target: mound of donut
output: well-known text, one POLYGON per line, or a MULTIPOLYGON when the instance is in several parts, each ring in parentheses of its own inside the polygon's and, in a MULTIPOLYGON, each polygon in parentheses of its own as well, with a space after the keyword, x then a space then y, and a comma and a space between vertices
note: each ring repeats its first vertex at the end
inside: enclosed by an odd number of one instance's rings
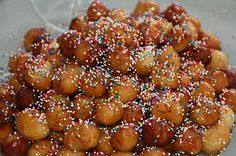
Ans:
POLYGON ((53 37, 43 28, 32 28, 24 36, 22 47, 18 53, 10 58, 8 65, 11 77, 3 82, 0 88, 0 143, 3 156, 86 156, 166 156, 172 154, 182 156, 198 155, 201 151, 211 155, 217 155, 229 145, 236 111, 236 70, 228 65, 228 59, 225 53, 221 51, 221 43, 218 37, 212 33, 201 30, 201 24, 198 18, 188 14, 184 7, 177 4, 172 4, 161 13, 160 5, 154 2, 145 0, 139 1, 132 14, 121 8, 109 9, 100 1, 96 0, 90 4, 86 16, 80 15, 72 19, 69 30, 59 36, 53 37))

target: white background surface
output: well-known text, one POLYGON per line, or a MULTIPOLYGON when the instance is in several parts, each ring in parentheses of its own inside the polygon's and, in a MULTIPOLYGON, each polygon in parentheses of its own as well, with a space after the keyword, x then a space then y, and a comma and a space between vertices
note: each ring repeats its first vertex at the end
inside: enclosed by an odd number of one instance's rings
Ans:
MULTIPOLYGON (((195 15, 201 20, 203 29, 212 31, 221 39, 222 43, 223 51, 229 56, 230 64, 232 65, 236 65, 236 0, 180 0, 176 1, 181 4, 187 9, 190 14, 195 15)), ((22 37, 27 30, 32 27, 40 27, 45 26, 45 22, 44 24, 37 15, 32 6, 29 0, 0 0, 0 66, 3 66, 7 62, 9 54, 16 53, 16 49, 20 42, 22 37)), ((68 25, 71 17, 72 10, 72 6, 76 4, 74 0, 34 0, 40 11, 45 19, 54 24, 62 28, 65 27, 61 25, 68 25)), ((122 7, 132 11, 138 0, 103 0, 109 8, 122 7)), ((230 145, 227 149, 222 155, 227 156, 236 156, 236 127, 233 133, 233 138, 231 141, 230 145)), ((82 0, 83 6, 79 1, 76 7, 77 13, 86 9, 90 1, 91 0, 82 0)), ((166 8, 167 5, 174 1, 172 0, 155 0, 160 3, 162 10, 166 8)))

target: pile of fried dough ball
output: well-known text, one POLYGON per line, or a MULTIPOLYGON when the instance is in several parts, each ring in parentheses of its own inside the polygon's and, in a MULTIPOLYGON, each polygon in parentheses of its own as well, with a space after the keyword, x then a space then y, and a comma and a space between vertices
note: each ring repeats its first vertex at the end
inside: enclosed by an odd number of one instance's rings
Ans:
POLYGON ((68 31, 59 36, 53 38, 44 28, 32 28, 25 34, 22 47, 18 53, 10 58, 8 68, 11 74, 10 79, 3 82, 0 88, 0 137, 1 151, 4 156, 95 156, 166 156, 171 154, 182 156, 196 155, 202 152, 211 155, 217 155, 227 147, 230 142, 232 128, 234 124, 234 113, 236 113, 236 69, 229 66, 226 54, 221 51, 221 42, 213 33, 202 30, 200 20, 194 16, 189 15, 183 7, 177 4, 171 4, 168 8, 161 12, 160 5, 154 2, 145 0, 139 1, 132 14, 120 8, 110 10, 102 2, 95 0, 90 5, 85 16, 77 16, 72 20, 68 31))

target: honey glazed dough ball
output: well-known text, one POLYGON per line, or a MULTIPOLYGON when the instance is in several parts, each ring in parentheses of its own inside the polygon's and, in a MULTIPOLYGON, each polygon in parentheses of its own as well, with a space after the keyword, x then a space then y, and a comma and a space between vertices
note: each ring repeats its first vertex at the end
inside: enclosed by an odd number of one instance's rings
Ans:
POLYGON ((120 98, 118 99, 122 100, 120 101, 125 103, 134 100, 137 96, 139 87, 138 89, 138 86, 137 81, 135 77, 130 77, 125 75, 123 76, 118 76, 113 79, 111 85, 109 92, 109 93, 110 96, 114 96, 116 98, 120 98))
POLYGON ((13 89, 15 93, 21 90, 23 86, 19 81, 17 75, 16 74, 12 74, 10 80, 9 79, 9 84, 13 89))
POLYGON ((135 105, 129 105, 129 106, 124 108, 123 111, 124 109, 124 113, 122 119, 122 120, 128 123, 134 123, 136 124, 142 121, 143 119, 143 113, 142 109, 139 105, 133 104, 135 105))
POLYGON ((151 13, 155 15, 158 15, 159 14, 160 6, 159 4, 151 1, 139 1, 134 10, 132 14, 132 16, 137 17, 144 14, 145 13, 151 13))
POLYGON ((113 97, 109 97, 111 98, 101 100, 101 101, 98 105, 97 103, 96 110, 95 121, 98 123, 105 125, 112 125, 118 122, 122 119, 123 113, 123 106, 121 101, 120 100, 113 97))
POLYGON ((59 150, 57 154, 59 156, 85 156, 85 153, 81 151, 74 151, 66 148, 63 148, 59 149, 59 150))
POLYGON ((181 15, 180 19, 177 20, 179 20, 178 23, 181 24, 188 23, 189 22, 193 24, 193 26, 196 28, 198 35, 201 29, 201 23, 199 19, 195 16, 193 16, 184 14, 182 15, 181 15))
POLYGON ((128 17, 129 16, 127 11, 124 9, 120 8, 117 8, 113 9, 110 11, 108 16, 115 21, 120 22, 125 22, 128 17))
POLYGON ((221 70, 226 74, 228 81, 229 85, 228 88, 230 89, 231 88, 235 88, 236 84, 236 68, 234 67, 229 67, 226 69, 221 70))
POLYGON ((232 129, 233 125, 234 125, 235 117, 234 113, 232 109, 226 105, 223 105, 220 109, 220 113, 219 120, 218 122, 223 125, 225 125, 231 129, 232 129))
POLYGON ((210 70, 217 70, 226 69, 228 66, 228 58, 225 53, 222 52, 218 50, 214 49, 213 51, 212 49, 211 55, 211 59, 209 63, 206 68, 210 70))
POLYGON ((214 126, 212 126, 203 134, 202 139, 203 137, 202 143, 203 141, 203 146, 202 150, 207 154, 212 155, 216 155, 218 154, 227 147, 230 141, 230 130, 226 125, 218 124, 214 126))
POLYGON ((196 99, 197 101, 197 99, 202 97, 206 97, 213 100, 214 98, 215 100, 215 89, 208 83, 204 81, 199 81, 201 82, 197 82, 193 84, 193 86, 191 94, 191 98, 196 99))
POLYGON ((26 109, 22 111, 21 111, 16 118, 16 127, 17 131, 21 134, 26 138, 33 141, 39 140, 43 139, 47 137, 50 131, 50 129, 48 123, 47 123, 45 114, 35 109, 26 109))
POLYGON ((54 155, 56 153, 56 149, 57 145, 53 142, 49 140, 41 140, 38 142, 36 142, 32 144, 29 148, 28 153, 27 151, 27 156, 37 156, 35 155, 39 156, 50 155, 54 155))
POLYGON ((18 133, 16 133, 9 135, 4 141, 4 142, 1 147, 1 151, 4 156, 24 156, 26 155, 29 148, 29 142, 22 136, 18 133))
POLYGON ((85 69, 77 64, 66 64, 61 67, 57 69, 53 78, 53 88, 57 93, 62 95, 66 97, 75 94, 79 89, 80 85, 79 80, 84 73, 85 71, 85 69))
POLYGON ((200 31, 199 35, 199 39, 205 43, 207 47, 212 49, 216 49, 220 50, 221 48, 221 43, 218 37, 214 34, 210 32, 202 31, 200 31))
POLYGON ((190 61, 186 61, 188 62, 183 63, 182 68, 184 69, 182 69, 185 73, 191 77, 192 81, 197 81, 201 80, 204 75, 205 71, 204 66, 201 62, 190 61))
POLYGON ((5 104, 10 105, 13 103, 14 99, 14 94, 15 94, 11 86, 7 85, 2 84, 4 85, 0 86, 0 101, 4 102, 5 104))
POLYGON ((234 89, 230 89, 225 91, 220 95, 221 100, 224 104, 229 106, 234 112, 235 114, 236 112, 236 90, 234 89))
POLYGON ((69 30, 77 30, 79 32, 86 31, 87 29, 88 24, 88 20, 87 17, 83 16, 84 15, 81 15, 74 17, 71 21, 70 25, 69 30))
POLYGON ((100 19, 101 17, 105 17, 108 16, 108 15, 110 11, 103 3, 98 0, 96 0, 92 2, 89 7, 87 11, 87 16, 89 21, 96 21, 100 19))
POLYGON ((167 144, 171 142, 174 137, 175 132, 174 131, 173 124, 172 124, 168 122, 164 121, 154 118, 145 122, 142 128, 142 137, 145 143, 149 146, 162 146, 167 144))
POLYGON ((44 44, 49 43, 50 39, 49 33, 43 28, 33 28, 31 29, 27 32, 26 33, 24 37, 24 41, 23 43, 24 47, 27 52, 32 52, 32 54, 37 55, 39 54, 41 49, 44 44))
POLYGON ((0 145, 2 145, 8 137, 8 136, 12 134, 14 130, 13 123, 2 123, 4 124, 0 124, 0 145))
POLYGON ((13 109, 13 108, 4 102, 5 101, 0 100, 0 123, 3 124, 1 123, 6 123, 10 121, 12 121, 13 117, 14 110, 13 109))
POLYGON ((109 84, 110 74, 103 69, 101 68, 93 68, 88 71, 81 77, 81 82, 80 80, 81 86, 81 88, 84 94, 88 96, 95 97, 99 97, 103 95, 106 92, 108 84, 109 84))
POLYGON ((61 132, 50 131, 50 133, 46 139, 50 140, 56 143, 61 146, 62 145, 64 144, 63 140, 64 136, 64 134, 65 133, 61 132))
POLYGON ((141 155, 143 156, 168 156, 169 154, 165 148, 159 147, 155 147, 157 148, 153 148, 146 151, 141 155))
POLYGON ((98 144, 96 148, 97 151, 102 152, 105 154, 112 154, 112 153, 114 150, 112 146, 110 141, 111 139, 111 133, 110 131, 105 129, 106 130, 101 130, 101 134, 98 144))
POLYGON ((136 145, 138 142, 138 132, 130 125, 123 125, 125 126, 118 127, 118 129, 112 134, 111 143, 114 149, 123 152, 128 152, 132 150, 136 145))
POLYGON ((184 111, 182 106, 180 105, 179 100, 176 99, 177 96, 178 95, 172 92, 167 93, 165 94, 161 94, 159 98, 155 98, 152 102, 153 107, 152 108, 152 114, 157 118, 165 119, 165 120, 169 121, 175 125, 175 126, 179 126, 182 123, 184 115, 183 112, 184 111))
POLYGON ((82 123, 77 123, 70 128, 65 132, 64 139, 64 145, 68 148, 72 150, 81 151, 87 151, 91 149, 96 147, 99 141, 100 135, 100 131, 96 126, 89 123, 84 123, 80 122, 82 123))
POLYGON ((34 88, 43 91, 45 91, 51 88, 52 86, 52 79, 54 72, 53 64, 48 61, 43 61, 45 60, 41 57, 38 57, 28 64, 28 66, 26 66, 26 71, 25 78, 26 82, 34 88))
POLYGON ((95 105, 93 101, 93 98, 83 95, 78 94, 73 101, 75 112, 75 118, 79 119, 84 120, 91 118, 94 114, 95 105))

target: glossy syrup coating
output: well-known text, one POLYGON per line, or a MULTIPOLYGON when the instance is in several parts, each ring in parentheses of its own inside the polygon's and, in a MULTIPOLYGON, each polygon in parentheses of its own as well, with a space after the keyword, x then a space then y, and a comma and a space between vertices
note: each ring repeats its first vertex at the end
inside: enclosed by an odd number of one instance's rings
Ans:
POLYGON ((154 14, 159 14, 160 6, 159 4, 152 1, 139 1, 134 10, 132 14, 132 16, 136 17, 148 12, 154 14))
POLYGON ((135 103, 134 105, 129 105, 129 106, 124 108, 124 110, 123 108, 124 112, 122 120, 129 123, 136 123, 136 124, 142 121, 143 119, 143 112, 141 107, 135 103))
POLYGON ((102 17, 104 17, 108 16, 110 10, 101 2, 98 0, 96 0, 92 2, 89 7, 87 11, 87 16, 89 21, 95 21, 102 17))
POLYGON ((225 90, 221 95, 220 97, 222 102, 226 105, 228 105, 234 112, 235 114, 236 110, 236 90, 234 89, 228 89, 230 90, 225 90))
POLYGON ((10 80, 9 81, 9 85, 13 88, 14 92, 17 92, 21 90, 23 86, 19 81, 17 75, 18 74, 12 74, 10 80))
POLYGON ((103 130, 102 129, 101 134, 98 144, 96 148, 97 151, 102 152, 105 154, 112 154, 112 153, 114 150, 111 144, 111 132, 108 130, 103 130))
POLYGON ((8 105, 11 105, 14 100, 14 92, 11 86, 7 85, 1 85, 0 88, 0 101, 1 101, 8 105))
POLYGON ((0 123, 6 123, 10 121, 12 121, 13 117, 14 110, 6 103, 1 100, 0 101, 0 123))
POLYGON ((36 142, 32 144, 29 148, 28 153, 27 151, 27 156, 33 156, 38 155, 40 156, 43 155, 41 156, 46 155, 54 155, 56 151, 57 144, 54 143, 54 142, 47 140, 41 140, 38 142, 36 142))
POLYGON ((205 97, 209 98, 213 100, 215 97, 215 90, 212 85, 204 81, 199 82, 193 83, 193 86, 191 96, 194 99, 198 99, 200 97, 205 97))
POLYGON ((199 39, 203 41, 206 45, 208 48, 216 49, 220 50, 221 48, 221 43, 218 37, 214 34, 210 32, 202 31, 200 31, 199 35, 199 39))
POLYGON ((113 9, 110 11, 108 16, 111 18, 115 21, 121 22, 125 22, 129 15, 128 14, 127 10, 120 8, 117 8, 113 9))
POLYGON ((71 30, 77 30, 79 32, 85 31, 87 28, 87 24, 88 20, 87 17, 80 15, 75 17, 71 20, 71 22, 69 28, 71 30))
POLYGON ((0 124, 0 144, 2 145, 8 137, 9 135, 13 134, 14 129, 13 125, 14 127, 13 123, 3 123, 5 124, 0 124))

